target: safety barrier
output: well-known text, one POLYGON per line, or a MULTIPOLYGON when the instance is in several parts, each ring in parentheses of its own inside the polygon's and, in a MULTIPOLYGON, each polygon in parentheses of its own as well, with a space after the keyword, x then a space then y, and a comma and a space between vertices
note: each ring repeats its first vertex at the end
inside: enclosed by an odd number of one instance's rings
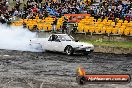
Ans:
POLYGON ((67 17, 69 23, 70 22, 79 22, 81 19, 90 17, 90 14, 64 14, 64 17, 67 17))

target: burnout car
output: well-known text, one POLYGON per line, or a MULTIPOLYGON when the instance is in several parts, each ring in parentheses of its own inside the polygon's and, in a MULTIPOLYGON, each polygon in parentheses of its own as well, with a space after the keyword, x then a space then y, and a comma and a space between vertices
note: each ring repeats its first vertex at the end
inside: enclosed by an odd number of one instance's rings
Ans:
POLYGON ((52 34, 47 38, 39 38, 31 40, 30 41, 30 45, 37 43, 35 44, 40 44, 43 50, 48 51, 62 52, 68 54, 66 55, 71 55, 75 53, 81 53, 86 55, 92 52, 93 52, 94 48, 94 46, 92 44, 88 43, 81 42, 77 41, 75 41, 73 37, 69 35, 65 34, 52 34))

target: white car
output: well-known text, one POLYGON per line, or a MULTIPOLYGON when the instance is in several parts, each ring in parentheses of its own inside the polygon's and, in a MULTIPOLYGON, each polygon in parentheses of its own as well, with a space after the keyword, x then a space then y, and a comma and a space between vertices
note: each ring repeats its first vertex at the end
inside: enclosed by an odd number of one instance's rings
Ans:
POLYGON ((92 52, 93 52, 94 48, 94 46, 92 44, 88 43, 86 43, 75 41, 73 37, 66 34, 52 34, 47 38, 39 38, 30 40, 30 45, 35 44, 40 44, 43 50, 50 51, 63 52, 67 54, 67 55, 71 55, 75 53, 82 53, 86 55, 92 52))

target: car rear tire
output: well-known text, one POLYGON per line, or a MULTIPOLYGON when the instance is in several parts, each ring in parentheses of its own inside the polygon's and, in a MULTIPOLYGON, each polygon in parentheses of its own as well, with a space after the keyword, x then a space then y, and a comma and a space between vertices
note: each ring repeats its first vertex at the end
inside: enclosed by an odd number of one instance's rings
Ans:
POLYGON ((65 51, 67 55, 72 55, 73 54, 73 50, 72 46, 67 46, 65 51))

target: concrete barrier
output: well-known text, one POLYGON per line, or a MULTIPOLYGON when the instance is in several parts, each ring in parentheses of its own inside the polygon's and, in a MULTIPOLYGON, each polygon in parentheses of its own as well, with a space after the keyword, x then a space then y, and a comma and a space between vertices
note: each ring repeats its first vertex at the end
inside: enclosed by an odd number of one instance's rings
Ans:
POLYGON ((97 46, 96 44, 94 52, 108 53, 121 54, 132 54, 132 48, 127 48, 117 47, 103 46, 97 46))

